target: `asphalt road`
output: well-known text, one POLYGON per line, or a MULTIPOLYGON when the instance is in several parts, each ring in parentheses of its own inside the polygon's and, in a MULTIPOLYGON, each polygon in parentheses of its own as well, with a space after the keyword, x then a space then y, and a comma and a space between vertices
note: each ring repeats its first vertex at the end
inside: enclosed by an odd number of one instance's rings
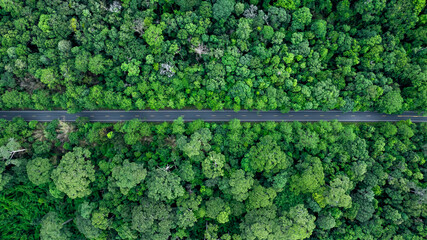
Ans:
POLYGON ((220 111, 202 110, 164 110, 156 111, 152 110, 140 111, 127 111, 111 110, 109 111, 84 111, 74 114, 69 114, 65 111, 0 111, 0 117, 4 119, 10 120, 16 117, 21 117, 28 121, 34 120, 41 121, 51 121, 57 119, 65 121, 74 121, 79 117, 88 117, 89 121, 98 122, 114 122, 125 121, 137 118, 142 121, 155 122, 172 121, 181 116, 187 121, 193 121, 197 119, 201 119, 208 122, 218 122, 227 121, 237 118, 244 122, 281 121, 309 121, 311 122, 325 120, 323 121, 337 120, 343 122, 373 122, 396 121, 411 119, 412 122, 427 122, 427 116, 414 112, 407 112, 397 115, 391 115, 374 112, 351 112, 345 113, 338 111, 303 111, 283 113, 279 111, 253 111, 243 110, 236 112, 229 110, 220 111))

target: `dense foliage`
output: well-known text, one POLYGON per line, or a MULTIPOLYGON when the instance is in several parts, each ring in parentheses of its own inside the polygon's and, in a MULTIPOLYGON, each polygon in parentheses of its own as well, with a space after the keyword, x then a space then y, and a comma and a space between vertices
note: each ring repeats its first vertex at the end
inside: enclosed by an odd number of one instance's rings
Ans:
POLYGON ((26 122, 17 118, 12 121, 0 120, 0 148, 3 158, 0 164, 0 239, 206 239, 210 240, 273 239, 403 239, 421 240, 427 238, 427 187, 426 148, 427 124, 413 124, 409 122, 366 124, 343 124, 335 121, 314 123, 286 122, 244 123, 234 120, 227 123, 205 123, 200 120, 185 124, 180 118, 172 123, 151 124, 134 121, 113 124, 89 123, 80 118, 76 123, 54 121, 48 123, 26 122))
POLYGON ((427 77, 426 46, 426 0, 206 0, 0 0, 0 109, 48 109, 59 108, 75 111, 86 109, 155 109, 192 107, 214 109, 278 109, 282 111, 308 109, 340 109, 345 111, 374 110, 391 113, 407 110, 425 110, 427 105, 427 77))

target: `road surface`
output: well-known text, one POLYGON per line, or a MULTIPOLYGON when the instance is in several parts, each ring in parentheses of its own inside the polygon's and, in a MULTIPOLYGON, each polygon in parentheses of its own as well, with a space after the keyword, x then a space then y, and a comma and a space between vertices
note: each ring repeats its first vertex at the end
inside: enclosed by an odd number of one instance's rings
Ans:
POLYGON ((187 121, 193 121, 197 119, 201 119, 208 122, 222 122, 237 118, 244 122, 281 121, 310 121, 308 122, 337 120, 343 122, 373 122, 396 121, 411 119, 412 122, 427 122, 427 116, 414 112, 407 112, 397 115, 391 115, 374 112, 351 112, 345 113, 338 111, 329 111, 325 112, 319 111, 303 111, 283 113, 279 111, 253 111, 243 110, 236 112, 229 110, 220 111, 202 110, 164 110, 156 111, 152 110, 138 111, 128 111, 111 110, 107 111, 84 111, 74 114, 69 114, 65 111, 0 111, 0 118, 10 120, 16 117, 21 117, 28 121, 34 120, 41 121, 51 121, 57 119, 65 121, 74 121, 79 117, 87 117, 89 121, 98 122, 114 122, 125 121, 137 118, 142 121, 155 122, 172 121, 181 116, 187 121))

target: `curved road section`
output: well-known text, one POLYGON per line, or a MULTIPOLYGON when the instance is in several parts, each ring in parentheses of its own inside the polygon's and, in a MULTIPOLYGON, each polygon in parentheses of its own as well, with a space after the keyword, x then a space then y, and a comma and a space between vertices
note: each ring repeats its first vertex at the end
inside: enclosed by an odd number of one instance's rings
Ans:
POLYGON ((301 121, 308 122, 337 120, 343 122, 376 122, 410 120, 413 122, 427 122, 427 117, 419 113, 410 111, 395 115, 384 114, 376 112, 349 112, 345 113, 338 111, 293 111, 286 113, 282 113, 279 111, 254 111, 242 110, 238 112, 231 110, 216 111, 206 110, 162 110, 156 111, 152 110, 134 111, 128 111, 111 110, 107 111, 84 111, 74 114, 70 114, 65 111, 0 111, 0 118, 10 120, 16 117, 20 117, 27 121, 37 120, 41 122, 50 121, 57 119, 64 121, 74 121, 80 117, 85 117, 94 122, 114 122, 127 121, 135 118, 148 122, 157 122, 172 121, 179 117, 183 117, 184 121, 193 121, 199 119, 209 122, 222 122, 229 121, 233 119, 239 119, 243 122, 284 121, 301 121))

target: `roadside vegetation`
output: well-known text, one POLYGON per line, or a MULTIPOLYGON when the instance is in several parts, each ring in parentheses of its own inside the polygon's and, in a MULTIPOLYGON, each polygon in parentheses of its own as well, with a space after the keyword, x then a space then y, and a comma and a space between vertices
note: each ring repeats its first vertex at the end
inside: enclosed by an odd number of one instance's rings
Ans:
POLYGON ((206 123, 199 120, 186 124, 180 118, 171 123, 150 124, 134 120, 117 124, 90 123, 81 118, 75 124, 56 121, 47 123, 27 122, 17 118, 12 121, 0 120, 0 200, 0 239, 184 239, 231 240, 254 239, 427 239, 426 143, 427 123, 415 124, 409 122, 364 124, 342 124, 336 121, 312 123, 288 122, 243 123, 235 120, 226 123, 206 123))
POLYGON ((406 110, 426 110, 427 103, 426 46, 426 23, 425 0, 247 0, 174 0, 0 0, 0 95, 0 109, 50 109, 59 108, 71 111, 102 109, 134 109, 195 108, 213 109, 304 110, 309 109, 355 111, 375 110, 387 113, 396 113, 406 110))

